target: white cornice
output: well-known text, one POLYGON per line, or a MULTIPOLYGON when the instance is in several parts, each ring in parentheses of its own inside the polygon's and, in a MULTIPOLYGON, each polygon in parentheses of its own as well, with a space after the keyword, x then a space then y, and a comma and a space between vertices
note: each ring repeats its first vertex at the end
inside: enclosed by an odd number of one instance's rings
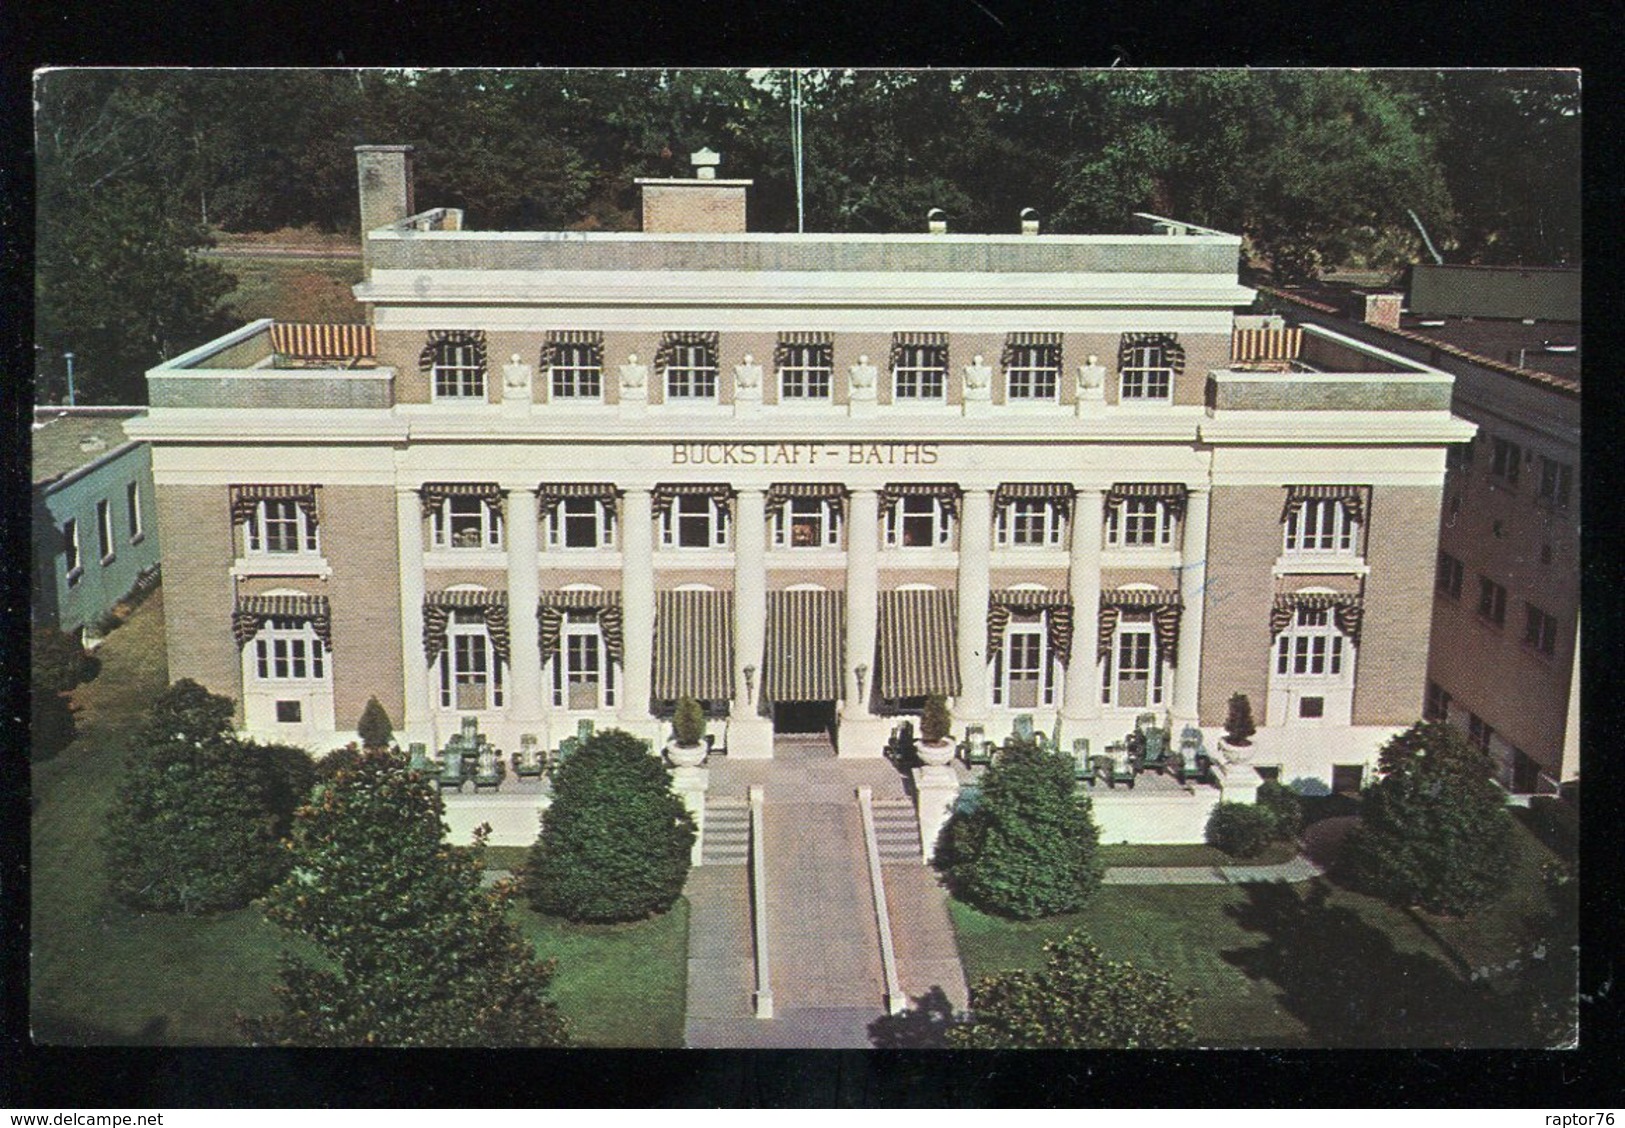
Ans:
POLYGON ((1443 411, 1251 411, 1219 412, 1200 425, 1201 441, 1215 445, 1246 444, 1343 446, 1380 444, 1418 445, 1456 444, 1470 440, 1478 430, 1475 425, 1443 411))

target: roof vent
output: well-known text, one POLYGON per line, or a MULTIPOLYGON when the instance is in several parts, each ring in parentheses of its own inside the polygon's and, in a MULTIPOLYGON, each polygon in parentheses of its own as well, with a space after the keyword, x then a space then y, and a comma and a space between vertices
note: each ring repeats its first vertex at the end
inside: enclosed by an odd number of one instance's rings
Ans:
POLYGON ((1021 231, 1022 235, 1037 235, 1039 231, 1039 216, 1035 209, 1028 207, 1022 209, 1020 213, 1021 231))
POLYGON ((929 233, 935 235, 947 234, 947 214, 940 208, 935 207, 930 209, 927 215, 929 233))
POLYGON ((717 167, 720 162, 720 155, 706 147, 691 154, 690 161, 695 168, 697 179, 712 180, 716 178, 717 167))
POLYGON ((79 441, 79 450, 84 453, 100 453, 107 448, 106 440, 97 435, 86 435, 79 441))

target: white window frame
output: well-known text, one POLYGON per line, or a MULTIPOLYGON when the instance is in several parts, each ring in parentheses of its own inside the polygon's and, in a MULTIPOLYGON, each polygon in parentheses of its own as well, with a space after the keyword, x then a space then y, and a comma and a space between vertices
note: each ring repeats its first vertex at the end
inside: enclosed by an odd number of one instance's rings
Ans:
POLYGON ((946 358, 946 348, 936 345, 900 345, 899 363, 894 366, 891 372, 893 401, 926 402, 944 402, 947 396, 948 370, 946 360, 926 362, 929 357, 946 358), (934 387, 934 391, 928 392, 928 387, 934 387))
POLYGON ((1128 359, 1119 370, 1119 402, 1155 403, 1171 402, 1175 373, 1163 345, 1132 345, 1128 351, 1128 359))
POLYGON ((506 701, 504 668, 484 622, 483 612, 455 607, 448 614, 446 644, 439 657, 439 704, 441 709, 462 712, 478 712, 503 707, 506 701), (479 684, 485 687, 485 704, 482 708, 464 709, 457 707, 456 688, 457 684, 479 684))
POLYGON ((828 353, 827 346, 804 344, 784 345, 787 362, 777 369, 780 402, 829 402, 833 397, 833 366, 820 363, 812 363, 811 359, 828 353))
POLYGON ((293 499, 275 498, 258 501, 245 524, 245 554, 256 556, 281 556, 320 555, 319 528, 311 524, 306 507, 293 499), (285 545, 287 536, 291 535, 295 548, 271 547, 270 531, 273 523, 285 533, 277 539, 285 545))
POLYGON ((434 401, 462 401, 487 399, 487 373, 485 367, 476 361, 476 345, 466 342, 440 342, 435 347, 431 376, 431 390, 434 401))
POLYGON ((139 482, 131 481, 126 485, 126 504, 129 541, 132 545, 139 544, 145 537, 141 498, 139 482))
POLYGON ((1101 663, 1102 692, 1101 697, 1103 705, 1114 708, 1142 710, 1163 706, 1166 702, 1168 688, 1167 661, 1158 644, 1154 620, 1149 614, 1141 618, 1132 617, 1133 612, 1122 612, 1105 659, 1101 663), (1137 650, 1142 649, 1142 644, 1125 639, 1142 639, 1145 657, 1146 699, 1143 703, 1126 704, 1121 700, 1122 680, 1120 676, 1125 645, 1137 650))
POLYGON ((1014 616, 1004 629, 1001 648, 992 661, 992 675, 989 682, 994 706, 1022 710, 1054 707, 1059 695, 1059 674, 1056 656, 1050 648, 1047 611, 1033 618, 1018 620, 1014 616), (1013 704, 1011 689, 1016 664, 1014 660, 1018 650, 1029 656, 1036 656, 1036 666, 1029 662, 1022 663, 1022 671, 1036 674, 1038 683, 1035 702, 1031 704, 1013 704))
POLYGON ((939 498, 923 495, 902 495, 886 508, 886 545, 890 548, 909 550, 949 547, 952 543, 953 519, 939 498), (904 529, 907 521, 927 518, 932 522, 930 544, 904 544, 904 529), (909 513, 908 507, 930 505, 929 513, 918 510, 909 513))
POLYGON ((1351 520, 1347 507, 1341 500, 1320 498, 1301 501, 1293 504, 1283 524, 1283 555, 1308 556, 1356 556, 1359 550, 1358 522, 1351 520))
POLYGON ((598 498, 563 498, 549 511, 546 530, 548 548, 566 551, 610 550, 616 546, 617 522, 614 503, 598 498), (594 522, 595 542, 591 545, 568 545, 568 526, 571 520, 594 522), (569 512, 571 505, 579 506, 588 505, 593 506, 593 514, 569 512))
POLYGON ((1063 542, 1065 521, 1061 506, 1052 501, 1032 498, 1014 498, 998 507, 995 516, 995 542, 999 547, 1022 548, 1043 548, 1058 547, 1063 542))
POLYGON ((77 520, 69 517, 63 522, 62 530, 65 576, 67 585, 71 588, 82 579, 84 572, 77 520))
POLYGON ((281 686, 293 684, 316 685, 325 684, 330 676, 323 643, 310 620, 288 617, 278 617, 265 620, 253 640, 253 659, 250 665, 254 681, 258 684, 281 686))
POLYGON ((841 504, 831 499, 791 498, 775 507, 773 514, 773 535, 775 548, 796 550, 839 548, 841 527, 841 504), (796 543, 793 532, 798 517, 804 520, 810 518, 818 522, 812 543, 796 543))
POLYGON ((549 399, 577 402, 601 402, 603 398, 603 372, 601 363, 591 363, 597 349, 592 344, 555 342, 551 346, 552 363, 549 369, 549 399), (566 363, 558 363, 563 357, 566 363))
POLYGON ((485 498, 465 496, 446 496, 431 514, 431 540, 435 550, 458 551, 500 550, 503 546, 504 524, 501 512, 485 498), (454 513, 454 506, 464 506, 471 504, 479 506, 478 544, 454 544, 452 529, 454 517, 465 520, 474 515, 464 512, 454 513))
POLYGON ((1007 401, 1036 402, 1057 402, 1059 398, 1060 378, 1061 370, 1059 364, 1040 363, 1039 359, 1047 352, 1053 352, 1053 346, 1020 345, 1012 347, 1012 363, 1005 370, 1005 393, 1007 401))
POLYGON ((96 502, 96 520, 100 561, 104 566, 115 559, 116 549, 110 499, 101 499, 96 502))
POLYGON ((671 504, 663 509, 661 515, 661 543, 664 548, 692 550, 726 548, 730 542, 730 520, 726 502, 705 494, 677 494, 671 498, 671 504), (703 545, 685 545, 681 543, 680 531, 684 519, 698 520, 703 517, 708 521, 707 543, 703 545), (696 499, 705 503, 706 513, 685 511, 688 505, 696 504, 696 499))
POLYGON ((1276 678, 1295 685, 1305 683, 1342 683, 1346 676, 1351 645, 1336 625, 1335 616, 1330 608, 1312 608, 1300 605, 1295 609, 1292 622, 1276 637, 1274 667, 1276 678))
POLYGON ((1172 547, 1176 522, 1171 509, 1165 500, 1154 498, 1127 497, 1106 507, 1107 545, 1113 548, 1165 548, 1172 547))
POLYGON ((662 376, 666 399, 670 401, 693 402, 715 402, 719 394, 719 369, 716 356, 710 345, 701 343, 673 344, 671 361, 664 368, 662 376))
POLYGON ((595 711, 617 707, 618 683, 616 664, 611 658, 597 616, 566 611, 561 625, 558 650, 551 660, 552 700, 555 708, 570 709, 568 685, 588 683, 587 671, 579 660, 590 656, 597 666, 596 675, 597 694, 595 704, 573 709, 578 712, 595 711))

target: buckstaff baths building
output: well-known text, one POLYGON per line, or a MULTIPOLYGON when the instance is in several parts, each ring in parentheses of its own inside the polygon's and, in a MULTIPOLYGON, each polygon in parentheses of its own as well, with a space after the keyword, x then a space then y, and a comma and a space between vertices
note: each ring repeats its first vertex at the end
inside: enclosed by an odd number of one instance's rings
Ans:
POLYGON ((1019 714, 1096 742, 1119 738, 1145 710, 1217 731, 1232 693, 1249 694, 1261 727, 1255 759, 1288 777, 1356 779, 1384 737, 1422 714, 1445 449, 1474 431, 1450 413, 1450 376, 1327 329, 1237 317, 1254 293, 1237 283, 1238 237, 1144 215, 1141 234, 995 236, 930 233, 896 235, 758 234, 745 230, 746 181, 715 178, 715 154, 697 153, 698 178, 643 181, 642 232, 468 232, 457 209, 415 212, 407 148, 359 148, 366 279, 355 290, 368 324, 334 327, 258 322, 149 371, 150 415, 132 428, 151 441, 163 538, 170 671, 239 700, 248 732, 325 748, 350 738, 368 697, 377 694, 405 739, 441 746, 468 716, 510 750, 526 733, 553 747, 585 718, 663 739, 676 697, 702 699, 728 757, 770 757, 775 733, 827 730, 840 757, 878 757, 894 723, 933 692, 950 695, 955 720, 1001 738, 1019 714))

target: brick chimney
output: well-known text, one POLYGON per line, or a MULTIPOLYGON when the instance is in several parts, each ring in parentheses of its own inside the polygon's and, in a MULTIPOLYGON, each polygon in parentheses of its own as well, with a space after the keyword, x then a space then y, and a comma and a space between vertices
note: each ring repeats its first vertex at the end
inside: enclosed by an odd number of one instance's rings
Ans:
POLYGON ((707 148, 691 154, 691 163, 696 169, 695 179, 667 178, 640 178, 634 181, 642 190, 642 231, 649 233, 743 233, 747 231, 746 212, 746 190, 753 184, 752 180, 723 180, 715 178, 720 155, 707 148))
POLYGON ((407 218, 415 212, 413 195, 412 158, 413 147, 406 145, 362 145, 355 148, 357 163, 362 234, 407 218))

